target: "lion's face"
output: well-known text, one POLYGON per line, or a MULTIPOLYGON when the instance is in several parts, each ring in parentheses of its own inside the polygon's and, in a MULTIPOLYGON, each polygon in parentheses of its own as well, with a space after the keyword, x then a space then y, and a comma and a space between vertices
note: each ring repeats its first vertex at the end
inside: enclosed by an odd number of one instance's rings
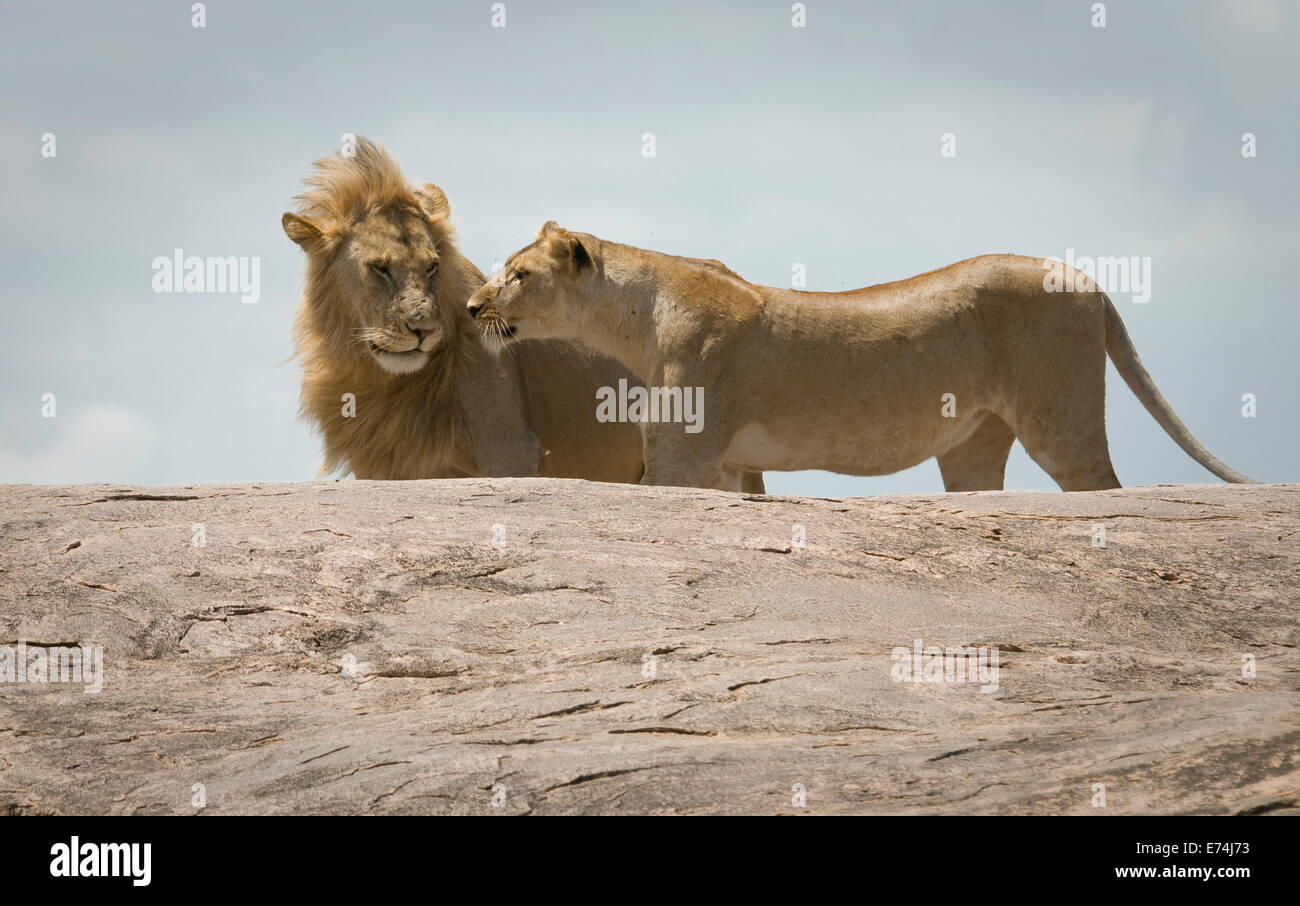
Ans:
POLYGON ((414 212, 377 212, 353 227, 342 241, 333 261, 334 275, 352 306, 358 340, 383 369, 394 374, 410 374, 424 366, 443 338, 437 293, 440 262, 432 232, 425 218, 414 212))
POLYGON ((481 325, 486 336, 504 342, 520 339, 555 338, 568 337, 572 331, 570 326, 581 319, 581 294, 576 285, 593 267, 591 255, 578 238, 550 222, 541 229, 535 242, 511 256, 503 268, 474 293, 468 301, 468 311, 481 325))
POLYGON ((290 212, 281 219, 287 235, 308 253, 330 291, 320 296, 333 306, 345 306, 347 311, 332 310, 329 315, 336 328, 389 374, 412 374, 426 365, 435 351, 452 335, 457 309, 442 310, 439 305, 457 306, 450 300, 440 300, 441 264, 438 243, 445 240, 448 206, 444 193, 431 183, 410 194, 409 201, 398 201, 366 210, 361 216, 318 221, 290 212))

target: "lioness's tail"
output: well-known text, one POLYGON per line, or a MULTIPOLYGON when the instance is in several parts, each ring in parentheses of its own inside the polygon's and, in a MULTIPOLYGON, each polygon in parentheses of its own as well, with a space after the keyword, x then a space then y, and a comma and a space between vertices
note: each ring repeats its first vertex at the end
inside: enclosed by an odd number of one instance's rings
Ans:
POLYGON ((1230 483, 1257 483, 1252 479, 1234 470, 1212 455, 1191 433, 1161 394, 1141 361, 1116 308, 1103 293, 1106 305, 1106 349, 1118 372, 1146 409, 1175 442, 1190 456, 1217 476, 1230 483))

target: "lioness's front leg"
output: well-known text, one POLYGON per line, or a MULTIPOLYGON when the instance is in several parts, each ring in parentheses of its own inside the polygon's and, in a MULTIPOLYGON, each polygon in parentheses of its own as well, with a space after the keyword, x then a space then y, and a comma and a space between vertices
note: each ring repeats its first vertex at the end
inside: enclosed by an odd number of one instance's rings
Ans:
POLYGON ((723 468, 723 457, 731 440, 732 432, 721 432, 715 429, 695 434, 687 433, 679 422, 646 423, 643 427, 645 471, 640 484, 651 485, 714 488, 725 490, 736 490, 723 468))

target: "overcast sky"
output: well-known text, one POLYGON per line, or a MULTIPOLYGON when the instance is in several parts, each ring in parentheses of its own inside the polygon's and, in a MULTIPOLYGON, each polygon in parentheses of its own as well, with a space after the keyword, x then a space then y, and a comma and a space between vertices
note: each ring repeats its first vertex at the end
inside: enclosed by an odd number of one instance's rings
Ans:
MULTIPOLYGON (((809 289, 839 290, 902 278, 983 252, 1151 258, 1151 301, 1114 297, 1148 369, 1193 433, 1227 464, 1262 480, 1297 481, 1297 301, 1300 2, 1107 2, 1105 29, 1092 27, 1092 2, 807 2, 807 27, 791 27, 791 2, 571 3, 506 0, 506 28, 492 28, 492 2, 208 2, 205 28, 191 27, 191 2, 5 2, 0 17, 0 162, 5 179, 0 227, 0 482, 115 481, 148 484, 314 478, 320 443, 297 417, 297 367, 287 360, 302 260, 279 224, 312 160, 334 151, 346 132, 383 142, 415 182, 435 181, 448 193, 463 249, 485 272, 548 221, 659 251, 719 258, 753 282, 788 286, 793 263, 805 264, 809 289), (261 299, 245 305, 233 294, 155 294, 152 261, 179 248, 191 255, 260 257, 261 299), (1242 394, 1256 394, 1257 418, 1242 418, 1242 394), (1244 132, 1256 134, 1256 158, 1241 156, 1244 132), (654 133, 657 156, 643 158, 641 136, 654 133), (57 417, 42 417, 42 395, 53 393, 57 417), (955 135, 956 157, 941 156, 943 134, 955 135), (54 134, 56 157, 41 156, 44 134, 54 134)), ((1112 456, 1123 484, 1216 481, 1175 447, 1110 370, 1108 411, 1112 456)), ((826 495, 943 490, 934 461, 882 478, 768 473, 769 490, 826 495)), ((1055 488, 1016 445, 1008 487, 1055 488)))

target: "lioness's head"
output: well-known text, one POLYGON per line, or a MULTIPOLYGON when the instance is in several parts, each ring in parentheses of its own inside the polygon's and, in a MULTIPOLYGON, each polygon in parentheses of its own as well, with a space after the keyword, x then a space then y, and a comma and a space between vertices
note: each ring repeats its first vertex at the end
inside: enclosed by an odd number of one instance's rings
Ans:
POLYGON ((503 268, 474 293, 467 302, 470 314, 482 324, 485 334, 502 340, 567 337, 572 335, 574 325, 581 323, 583 303, 582 283, 596 270, 597 253, 591 236, 571 233, 551 221, 542 227, 533 243, 510 256, 503 268))
POLYGON ((456 316, 454 299, 440 299, 441 269, 440 251, 450 242, 449 205, 443 192, 432 183, 414 191, 407 185, 395 162, 379 147, 362 138, 353 156, 339 156, 317 162, 315 174, 306 182, 314 188, 300 196, 300 212, 286 212, 281 219, 285 233, 309 255, 309 281, 315 282, 306 295, 307 304, 330 309, 313 312, 323 330, 335 334, 338 341, 373 359, 387 372, 404 375, 421 369, 448 336, 456 316))

